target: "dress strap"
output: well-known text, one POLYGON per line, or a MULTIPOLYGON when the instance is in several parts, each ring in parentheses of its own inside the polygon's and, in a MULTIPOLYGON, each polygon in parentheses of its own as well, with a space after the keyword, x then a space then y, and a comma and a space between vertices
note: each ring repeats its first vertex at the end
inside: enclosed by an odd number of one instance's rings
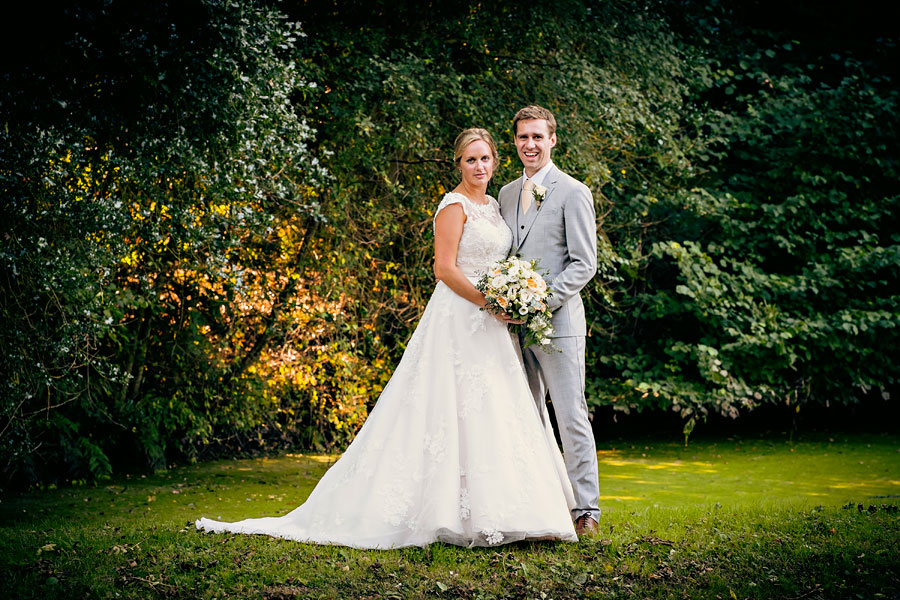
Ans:
POLYGON ((444 196, 435 212, 433 220, 433 226, 440 211, 453 204, 460 204, 462 207, 467 219, 469 215, 469 207, 470 201, 464 195, 453 192, 448 192, 444 196))

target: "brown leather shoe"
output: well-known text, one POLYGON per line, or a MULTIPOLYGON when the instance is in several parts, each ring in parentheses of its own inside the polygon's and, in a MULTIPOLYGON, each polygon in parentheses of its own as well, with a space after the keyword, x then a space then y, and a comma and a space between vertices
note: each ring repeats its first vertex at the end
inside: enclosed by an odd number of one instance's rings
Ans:
POLYGON ((587 513, 584 513, 574 521, 576 534, 580 537, 587 536, 596 535, 598 531, 599 525, 598 521, 596 520, 587 513))

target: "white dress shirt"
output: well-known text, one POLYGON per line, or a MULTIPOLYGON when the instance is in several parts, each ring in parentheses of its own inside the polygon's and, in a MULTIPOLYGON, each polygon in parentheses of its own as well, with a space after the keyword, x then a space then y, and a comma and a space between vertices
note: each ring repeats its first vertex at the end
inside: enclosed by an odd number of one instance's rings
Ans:
POLYGON ((526 181, 530 179, 536 186, 541 185, 547 174, 553 167, 552 161, 548 161, 548 163, 537 172, 533 176, 529 178, 525 173, 523 168, 523 175, 526 181))

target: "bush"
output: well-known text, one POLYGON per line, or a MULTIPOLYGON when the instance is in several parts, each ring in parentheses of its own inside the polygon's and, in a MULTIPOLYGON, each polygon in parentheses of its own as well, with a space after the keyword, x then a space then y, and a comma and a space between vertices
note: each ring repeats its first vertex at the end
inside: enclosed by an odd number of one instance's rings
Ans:
POLYGON ((625 411, 676 410, 688 427, 711 411, 735 417, 763 403, 850 402, 895 390, 898 372, 888 353, 898 342, 897 92, 889 78, 897 51, 891 39, 835 52, 832 38, 788 24, 789 6, 758 23, 760 3, 563 2, 529 7, 505 1, 467 6, 315 1, 279 5, 210 0, 141 7, 81 2, 54 20, 50 46, 29 49, 3 81, 2 218, 12 224, 0 250, 0 359, 4 376, 0 437, 5 476, 23 481, 102 477, 116 468, 153 467, 228 452, 295 446, 329 449, 349 442, 395 365, 433 287, 431 221, 440 197, 455 186, 450 147, 460 129, 479 125, 495 133, 502 155, 492 189, 519 176, 510 119, 521 105, 539 102, 554 111, 560 126, 554 161, 592 188, 598 216, 600 273, 585 291, 589 322, 588 403, 625 411))

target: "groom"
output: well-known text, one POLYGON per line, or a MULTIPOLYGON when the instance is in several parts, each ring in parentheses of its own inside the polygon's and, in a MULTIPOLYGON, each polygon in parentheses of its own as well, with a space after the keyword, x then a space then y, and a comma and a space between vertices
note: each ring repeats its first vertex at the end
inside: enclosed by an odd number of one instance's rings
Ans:
POLYGON ((540 259, 539 267, 550 272, 546 276, 553 294, 549 307, 553 310, 554 344, 563 352, 547 353, 534 346, 523 349, 523 357, 531 390, 541 415, 545 415, 544 399, 548 390, 552 401, 562 443, 567 472, 574 491, 575 507, 572 511, 577 535, 594 534, 598 528, 599 508, 599 487, 596 448, 585 399, 585 346, 586 324, 583 304, 579 292, 595 274, 597 260, 595 215, 592 194, 585 185, 559 170, 551 160, 551 150, 556 144, 556 121, 551 112, 541 106, 528 106, 518 111, 513 120, 513 131, 518 155, 524 167, 523 176, 503 187, 499 194, 501 213, 513 233, 513 245, 524 259, 540 259))

